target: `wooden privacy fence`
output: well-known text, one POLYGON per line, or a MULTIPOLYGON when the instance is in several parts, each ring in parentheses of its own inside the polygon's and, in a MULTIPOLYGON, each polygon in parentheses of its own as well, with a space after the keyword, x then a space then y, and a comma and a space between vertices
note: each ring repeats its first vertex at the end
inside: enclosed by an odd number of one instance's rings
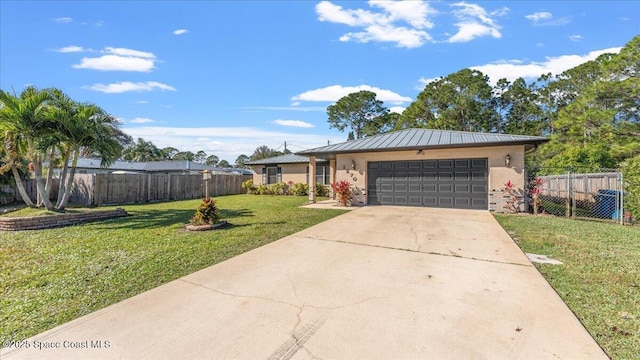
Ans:
MULTIPOLYGON (((76 174, 74 178, 73 191, 70 198, 70 203, 92 206, 111 204, 136 203, 176 200, 194 199, 205 197, 205 181, 208 181, 209 196, 219 196, 244 193, 241 184, 252 177, 238 174, 212 174, 210 180, 204 180, 201 174, 171 174, 161 173, 159 174, 76 174)), ((21 198, 16 188, 7 185, 0 188, 0 190, 10 195, 0 198, 0 204, 7 204, 16 200, 20 202, 21 198)), ((23 182, 31 199, 35 201, 37 192, 34 179, 23 182)), ((55 180, 50 199, 55 199, 57 195, 57 180, 55 180)))
POLYGON ((600 190, 622 190, 621 175, 619 172, 586 173, 584 174, 570 172, 559 175, 551 175, 539 176, 544 182, 541 187, 542 195, 566 198, 572 198, 578 201, 593 201, 595 196, 597 196, 600 190))

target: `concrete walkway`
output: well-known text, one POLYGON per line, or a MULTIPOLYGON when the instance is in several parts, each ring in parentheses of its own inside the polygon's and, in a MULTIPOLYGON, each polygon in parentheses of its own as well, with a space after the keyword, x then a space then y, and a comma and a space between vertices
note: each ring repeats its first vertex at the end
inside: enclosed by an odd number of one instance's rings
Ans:
POLYGON ((603 359, 607 357, 567 307, 488 212, 396 207, 365 207, 348 213, 237 257, 169 283, 46 332, 28 340, 31 348, 23 350, 3 349, 1 359, 287 359, 603 359), (40 350, 33 348, 42 344, 60 347, 40 350))

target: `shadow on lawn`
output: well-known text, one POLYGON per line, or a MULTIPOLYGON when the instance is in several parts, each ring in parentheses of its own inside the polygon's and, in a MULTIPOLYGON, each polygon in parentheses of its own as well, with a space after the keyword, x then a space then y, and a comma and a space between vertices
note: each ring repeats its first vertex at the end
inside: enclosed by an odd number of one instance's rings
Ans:
MULTIPOLYGON (((93 224, 103 225, 102 228, 107 229, 153 229, 188 224, 194 214, 194 210, 178 209, 173 209, 159 210, 151 209, 140 211, 128 211, 129 216, 95 223, 93 224)), ((230 210, 226 209, 220 211, 221 218, 233 223, 233 219, 243 217, 255 216, 254 212, 249 209, 230 210)))

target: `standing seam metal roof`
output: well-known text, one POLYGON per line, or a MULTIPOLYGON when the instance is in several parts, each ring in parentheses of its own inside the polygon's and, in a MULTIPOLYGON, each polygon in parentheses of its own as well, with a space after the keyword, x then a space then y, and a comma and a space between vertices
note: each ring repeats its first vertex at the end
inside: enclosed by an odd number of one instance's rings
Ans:
POLYGON ((484 133, 426 129, 406 129, 388 133, 321 147, 298 152, 297 154, 306 155, 336 153, 393 150, 416 148, 443 147, 464 147, 509 144, 540 144, 550 140, 544 137, 519 135, 484 133))

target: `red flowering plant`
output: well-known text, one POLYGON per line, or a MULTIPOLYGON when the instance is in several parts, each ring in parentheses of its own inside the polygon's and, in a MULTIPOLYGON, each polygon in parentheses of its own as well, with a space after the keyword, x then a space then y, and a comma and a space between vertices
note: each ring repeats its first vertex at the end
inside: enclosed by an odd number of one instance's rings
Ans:
POLYGON ((519 211, 517 206, 518 198, 517 190, 514 183, 513 183, 509 180, 508 182, 504 184, 504 190, 508 195, 508 199, 505 206, 504 206, 509 212, 516 213, 519 211))
POLYGON ((350 202, 352 193, 350 184, 347 180, 342 180, 331 184, 332 189, 333 189, 337 196, 338 201, 342 206, 346 206, 350 202))
POLYGON ((532 199, 533 211, 534 215, 539 213, 539 212, 541 208, 541 201, 540 196, 542 191, 541 187, 544 183, 544 180, 540 178, 535 178, 533 181, 532 187, 530 190, 531 197, 532 199))

